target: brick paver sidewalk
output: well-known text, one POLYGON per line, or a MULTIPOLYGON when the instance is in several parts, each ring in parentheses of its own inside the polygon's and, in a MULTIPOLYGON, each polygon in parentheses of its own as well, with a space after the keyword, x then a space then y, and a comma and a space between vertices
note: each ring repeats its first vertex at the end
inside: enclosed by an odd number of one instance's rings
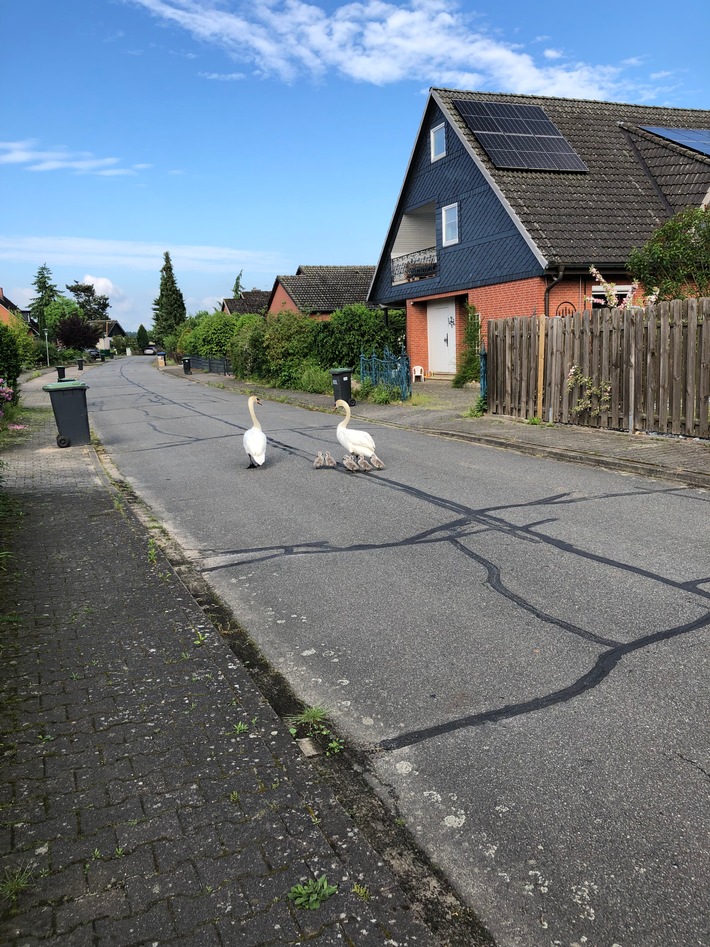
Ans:
POLYGON ((23 511, 1 544, 13 557, 0 560, 0 685, 2 728, 0 803, 0 943, 16 946, 46 944, 85 947, 177 944, 183 947, 313 944, 317 945, 438 944, 444 942, 423 925, 391 875, 322 782, 221 637, 180 582, 150 536, 101 478, 92 447, 56 448, 54 419, 26 443, 5 453, 2 493, 23 511), (338 889, 318 910, 300 910, 286 897, 293 885, 323 876, 338 889))

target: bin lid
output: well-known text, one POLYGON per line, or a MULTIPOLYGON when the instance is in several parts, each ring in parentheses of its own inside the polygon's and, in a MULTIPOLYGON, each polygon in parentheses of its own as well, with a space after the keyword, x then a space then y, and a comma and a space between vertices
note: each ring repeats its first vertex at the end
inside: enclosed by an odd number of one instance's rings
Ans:
POLYGON ((348 373, 352 373, 353 369, 354 368, 346 367, 331 369, 329 373, 333 374, 348 373))
POLYGON ((42 386, 42 390, 50 392, 60 390, 83 389, 87 389, 89 386, 82 381, 75 379, 65 379, 65 381, 52 383, 42 386))

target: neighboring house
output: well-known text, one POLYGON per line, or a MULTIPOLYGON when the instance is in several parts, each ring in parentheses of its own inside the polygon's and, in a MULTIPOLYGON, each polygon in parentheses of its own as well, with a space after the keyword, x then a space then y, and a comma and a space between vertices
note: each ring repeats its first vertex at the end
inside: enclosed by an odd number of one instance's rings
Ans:
POLYGON ((0 287, 0 322, 9 325, 13 316, 21 320, 27 325, 28 331, 34 335, 38 335, 38 328, 36 322, 31 316, 29 310, 22 310, 17 306, 5 295, 2 287, 0 287))
POLYGON ((102 334, 97 343, 97 348, 106 350, 110 349, 110 339, 116 336, 125 336, 126 334, 122 326, 115 320, 106 319, 108 320, 91 320, 90 324, 100 330, 102 334))
POLYGON ((243 291, 238 298, 225 298, 222 303, 221 311, 225 313, 240 315, 247 314, 260 313, 266 311, 270 297, 270 292, 266 290, 253 290, 249 291, 243 291))
POLYGON ((369 290, 375 270, 375 266, 299 266, 295 275, 277 276, 268 303, 268 313, 277 313, 283 310, 299 311, 307 314, 315 319, 326 320, 337 310, 355 303, 366 304, 369 290))
POLYGON ((432 89, 368 297, 372 303, 407 309, 407 345, 411 362, 430 372, 453 373, 462 344, 466 304, 477 306, 484 329, 487 320, 521 315, 562 314, 585 308, 585 298, 604 294, 589 273, 592 264, 623 293, 630 287, 625 265, 632 247, 643 245, 660 225, 686 206, 698 207, 710 200, 710 111, 633 105, 544 97, 432 89))

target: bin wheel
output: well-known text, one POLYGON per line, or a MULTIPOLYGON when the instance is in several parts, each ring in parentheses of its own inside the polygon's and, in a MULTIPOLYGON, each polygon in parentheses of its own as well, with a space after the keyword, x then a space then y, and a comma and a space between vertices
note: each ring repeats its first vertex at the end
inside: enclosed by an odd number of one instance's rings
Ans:
POLYGON ((66 436, 58 435, 56 440, 58 447, 63 448, 69 447, 71 443, 70 439, 66 436))

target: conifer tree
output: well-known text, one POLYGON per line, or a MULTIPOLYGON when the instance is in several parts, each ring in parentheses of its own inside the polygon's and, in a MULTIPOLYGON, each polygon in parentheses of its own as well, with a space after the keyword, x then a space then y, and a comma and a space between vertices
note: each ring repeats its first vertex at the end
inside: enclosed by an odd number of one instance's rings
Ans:
POLYGON ((164 264, 161 270, 160 287, 159 294, 153 305, 154 320, 153 327, 153 335, 156 342, 161 342, 167 336, 176 334, 179 328, 186 319, 186 309, 183 294, 179 289, 176 282, 169 252, 164 253, 164 264))
POLYGON ((143 324, 140 324, 136 334, 136 342, 138 351, 141 352, 149 345, 149 335, 143 324))
POLYGON ((52 273, 46 263, 39 267, 33 283, 38 295, 30 302, 30 316, 36 321, 41 339, 45 326, 45 310, 48 305, 58 298, 59 294, 57 286, 51 282, 52 273))

